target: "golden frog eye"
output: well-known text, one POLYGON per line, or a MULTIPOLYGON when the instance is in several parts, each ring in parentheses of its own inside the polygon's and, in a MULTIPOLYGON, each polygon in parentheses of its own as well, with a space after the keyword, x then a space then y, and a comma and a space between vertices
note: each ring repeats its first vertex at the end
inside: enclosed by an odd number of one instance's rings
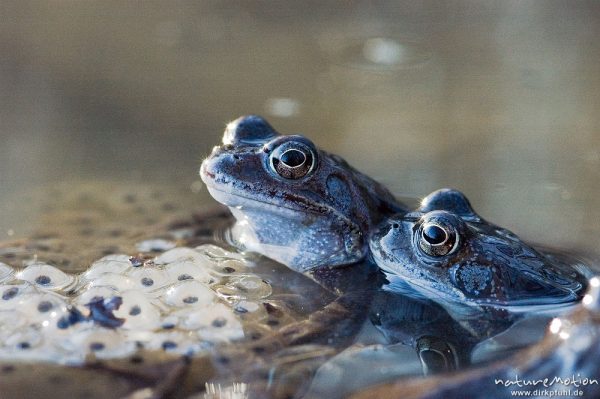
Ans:
POLYGON ((283 178, 294 180, 302 178, 306 176, 313 170, 315 162, 314 152, 307 146, 303 143, 291 141, 282 144, 273 151, 270 156, 270 165, 273 171, 283 178))
POLYGON ((436 217, 434 220, 424 221, 420 227, 417 239, 420 248, 426 255, 437 257, 444 256, 450 254, 456 250, 458 246, 459 235, 456 229, 452 224, 440 217, 436 217))

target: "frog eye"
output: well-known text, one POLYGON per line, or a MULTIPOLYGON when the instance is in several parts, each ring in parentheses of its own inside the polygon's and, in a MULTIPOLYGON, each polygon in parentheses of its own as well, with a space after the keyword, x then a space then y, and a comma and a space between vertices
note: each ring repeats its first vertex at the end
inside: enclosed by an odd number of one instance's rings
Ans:
POLYGON ((458 248, 459 240, 459 233, 457 229, 456 223, 453 223, 455 218, 445 212, 436 211, 425 215, 423 221, 418 230, 416 238, 420 249, 427 255, 437 257, 448 255, 452 253, 458 248))
POLYGON ((309 174, 314 169, 315 159, 314 152, 310 147, 303 143, 294 141, 290 141, 282 144, 271 152, 270 159, 270 166, 272 170, 280 176, 286 179, 290 179, 294 180, 302 178, 309 174))

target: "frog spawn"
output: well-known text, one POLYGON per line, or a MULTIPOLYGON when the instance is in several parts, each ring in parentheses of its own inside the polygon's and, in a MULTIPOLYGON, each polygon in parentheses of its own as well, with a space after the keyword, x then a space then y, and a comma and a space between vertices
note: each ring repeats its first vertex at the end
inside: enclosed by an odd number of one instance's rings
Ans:
POLYGON ((108 255, 95 262, 81 275, 66 274, 53 266, 35 261, 18 270, 0 263, 0 359, 38 360, 72 364, 79 364, 91 358, 111 358, 128 356, 140 349, 167 351, 180 354, 192 354, 209 348, 218 343, 244 338, 241 319, 265 309, 259 303, 271 294, 271 285, 248 270, 251 264, 239 254, 211 245, 205 245, 195 248, 179 247, 170 249, 154 258, 131 257, 123 254, 108 255))

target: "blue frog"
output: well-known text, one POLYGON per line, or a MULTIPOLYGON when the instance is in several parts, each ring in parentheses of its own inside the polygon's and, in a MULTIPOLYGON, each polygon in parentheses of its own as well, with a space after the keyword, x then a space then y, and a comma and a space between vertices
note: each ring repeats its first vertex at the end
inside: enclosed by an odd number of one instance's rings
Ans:
POLYGON ((460 191, 443 189, 432 193, 423 200, 420 208, 413 212, 403 213, 390 218, 381 224, 371 236, 370 245, 375 262, 388 276, 393 286, 410 288, 424 296, 448 303, 477 306, 497 306, 515 310, 526 305, 548 304, 552 306, 576 302, 585 288, 589 270, 579 262, 562 255, 542 252, 525 243, 510 231, 488 222, 475 213, 468 200, 460 191))
POLYGON ((362 260, 368 254, 368 238, 370 230, 385 217, 397 212, 405 211, 405 207, 383 186, 355 169, 340 157, 319 149, 306 137, 299 135, 282 135, 260 116, 251 115, 242 117, 228 124, 223 137, 223 144, 214 148, 209 157, 202 162, 200 174, 210 193, 216 200, 228 206, 237 221, 231 231, 235 241, 247 250, 260 253, 302 273, 319 267, 349 264, 362 260))

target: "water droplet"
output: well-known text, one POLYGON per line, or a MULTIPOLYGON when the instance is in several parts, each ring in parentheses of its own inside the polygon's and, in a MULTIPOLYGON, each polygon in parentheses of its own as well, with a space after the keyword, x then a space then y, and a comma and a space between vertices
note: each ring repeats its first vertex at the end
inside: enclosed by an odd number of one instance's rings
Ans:
POLYGON ((406 52, 405 48, 396 41, 392 39, 384 38, 371 38, 364 42, 363 49, 363 54, 365 59, 377 64, 381 64, 389 66, 398 64, 398 63, 402 62, 406 52))
POLYGON ((418 43, 389 37, 375 37, 366 39, 347 40, 343 43, 330 43, 328 52, 333 62, 338 65, 349 67, 382 72, 396 70, 402 68, 415 66, 423 63, 431 58, 431 53, 418 43))
POLYGON ((284 118, 287 118, 298 115, 300 111, 300 105, 298 101, 292 98, 282 97, 276 97, 274 98, 270 98, 266 101, 265 105, 265 109, 267 113, 273 116, 284 118))

